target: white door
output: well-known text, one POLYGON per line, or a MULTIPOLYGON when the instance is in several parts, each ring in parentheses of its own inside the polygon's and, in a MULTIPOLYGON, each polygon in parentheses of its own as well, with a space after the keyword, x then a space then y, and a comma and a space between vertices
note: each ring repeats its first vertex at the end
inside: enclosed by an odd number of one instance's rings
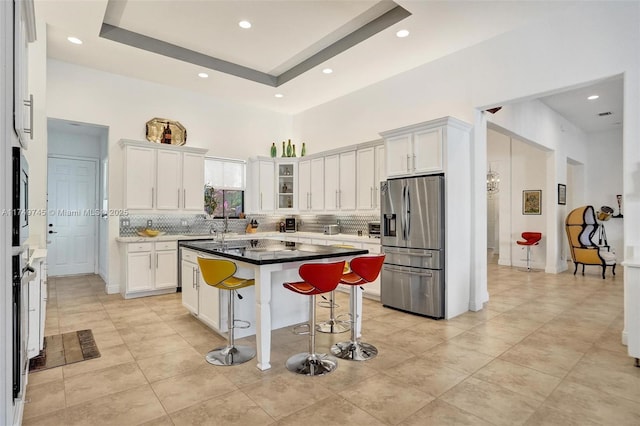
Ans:
POLYGON ((375 147, 375 165, 376 163, 374 174, 374 207, 379 208, 380 206, 380 182, 387 179, 385 164, 385 147, 383 144, 375 147))
POLYGON ((181 189, 181 180, 182 176, 181 165, 181 153, 176 151, 169 151, 157 150, 156 175, 156 201, 155 206, 157 209, 172 210, 176 210, 180 207, 181 189))
POLYGON ((127 258, 127 292, 130 293, 141 291, 149 291, 154 289, 152 279, 152 256, 151 252, 129 252, 127 258))
POLYGON ((442 129, 431 129, 414 133, 413 157, 411 162, 412 166, 412 172, 417 173, 433 172, 442 170, 442 129))
POLYGON ((182 305, 188 309, 191 313, 198 314, 198 291, 196 285, 196 274, 198 270, 198 266, 194 263, 182 260, 181 265, 181 276, 182 300, 182 305))
POLYGON ((323 211, 325 206, 324 199, 324 158, 316 158, 311 161, 311 176, 310 199, 311 210, 316 211, 323 211))
POLYGON ((362 149, 357 150, 357 209, 372 209, 375 207, 374 202, 375 196, 374 192, 375 156, 374 147, 362 149))
POLYGON ((275 176, 274 163, 269 161, 260 161, 259 164, 259 208, 259 212, 275 211, 275 176))
POLYGON ((47 224, 48 258, 48 273, 53 276, 95 273, 95 253, 99 213, 96 195, 96 162, 88 160, 57 158, 48 159, 48 220, 47 224))
POLYGON ((339 187, 338 208, 342 210, 354 210, 356 207, 356 153, 354 150, 349 152, 341 153, 339 161, 339 187))
POLYGON ((338 154, 325 157, 324 171, 325 179, 325 206, 326 210, 337 210, 339 206, 339 175, 340 171, 339 166, 339 156, 338 154))
POLYGON ((152 209, 155 205, 155 170, 156 156, 155 149, 135 146, 127 146, 125 153, 125 207, 129 209, 152 209))
POLYGON ((300 161, 298 168, 298 206, 300 211, 309 211, 311 208, 311 162, 307 160, 308 161, 300 161))
POLYGON ((204 209, 204 156, 200 154, 190 153, 183 153, 182 174, 182 208, 186 210, 191 210, 195 212, 202 213, 204 209))
POLYGON ((410 164, 412 153, 411 145, 412 141, 412 136, 409 134, 386 139, 386 166, 388 177, 399 176, 403 176, 408 174, 410 169, 410 164))
POLYGON ((163 250, 155 252, 155 289, 173 288, 177 287, 177 250, 163 250))

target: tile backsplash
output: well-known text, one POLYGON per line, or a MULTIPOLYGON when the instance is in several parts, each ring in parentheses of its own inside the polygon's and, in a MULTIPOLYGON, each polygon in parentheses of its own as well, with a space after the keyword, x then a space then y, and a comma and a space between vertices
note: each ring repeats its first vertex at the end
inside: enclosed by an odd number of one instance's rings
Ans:
MULTIPOLYGON (((363 235, 367 235, 368 227, 368 222, 377 222, 381 219, 377 214, 338 214, 332 215, 325 214, 321 215, 250 215, 244 219, 227 219, 227 232, 245 233, 246 226, 252 220, 258 220, 258 232, 270 232, 279 230, 279 223, 287 217, 295 217, 299 231, 306 232, 323 232, 323 225, 338 224, 341 228, 341 233, 354 235, 361 231, 363 235)), ((168 234, 193 235, 213 234, 215 232, 222 232, 225 227, 224 219, 209 219, 204 215, 154 215, 129 215, 120 219, 119 235, 122 237, 137 236, 137 230, 149 227, 159 230, 168 234)))

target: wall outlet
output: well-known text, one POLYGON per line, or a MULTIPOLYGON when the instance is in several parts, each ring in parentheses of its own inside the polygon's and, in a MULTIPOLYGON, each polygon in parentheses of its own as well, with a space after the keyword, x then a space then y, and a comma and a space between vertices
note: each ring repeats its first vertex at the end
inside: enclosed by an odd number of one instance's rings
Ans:
POLYGON ((147 227, 150 228, 153 226, 153 222, 150 218, 148 221, 147 219, 147 227))
POLYGON ((129 219, 122 219, 121 222, 121 226, 124 227, 128 227, 130 226, 130 222, 129 219))
POLYGON ((186 219, 182 219, 181 222, 181 226, 188 226, 188 223, 186 219))

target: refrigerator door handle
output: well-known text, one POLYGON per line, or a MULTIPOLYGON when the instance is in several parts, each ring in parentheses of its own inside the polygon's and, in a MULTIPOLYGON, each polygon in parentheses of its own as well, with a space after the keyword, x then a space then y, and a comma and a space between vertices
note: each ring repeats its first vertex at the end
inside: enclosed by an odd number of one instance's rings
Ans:
POLYGON ((405 215, 406 211, 406 201, 407 187, 403 185, 402 200, 402 211, 400 215, 401 219, 402 235, 403 240, 407 241, 406 223, 406 219, 405 215))
POLYGON ((401 273, 409 275, 423 276, 427 277, 431 277, 434 275, 430 272, 416 272, 399 269, 391 267, 390 267, 385 264, 384 269, 388 271, 401 273))
POLYGON ((410 235, 411 231, 411 196, 409 187, 407 187, 406 206, 405 204, 406 212, 406 230, 407 235, 406 239, 409 240, 410 235))

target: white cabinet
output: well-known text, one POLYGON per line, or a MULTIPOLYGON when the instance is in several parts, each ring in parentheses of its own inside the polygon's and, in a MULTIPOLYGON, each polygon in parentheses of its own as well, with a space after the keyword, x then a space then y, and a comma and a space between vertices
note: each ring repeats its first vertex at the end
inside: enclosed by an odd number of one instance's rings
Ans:
POLYGON ((325 192, 325 210, 355 210, 356 206, 356 151, 348 151, 337 154, 326 156, 324 160, 325 192))
POLYGON ((440 125, 427 125, 423 127, 419 125, 382 133, 380 134, 385 138, 386 162, 386 169, 388 177, 405 176, 417 174, 434 173, 443 171, 443 131, 440 125))
POLYGON ((305 212, 312 211, 316 212, 324 210, 324 157, 320 157, 309 160, 300 160, 298 167, 298 186, 299 184, 298 198, 299 210, 305 212))
POLYGON ((286 211, 297 208, 297 179, 298 163, 293 161, 281 162, 277 161, 276 163, 277 177, 277 209, 286 211))
POLYGON ((28 289, 28 329, 27 350, 28 358, 32 358, 39 355, 44 345, 44 338, 47 300, 48 296, 47 283, 46 260, 44 257, 32 259, 31 264, 35 271, 33 279, 29 282, 28 289))
POLYGON ((357 209, 361 210, 374 209, 379 209, 379 191, 380 181, 385 180, 386 176, 384 169, 384 144, 363 148, 357 150, 357 209))
POLYGON ((177 241, 159 241, 156 242, 125 243, 123 264, 125 265, 121 292, 125 298, 144 296, 172 292, 177 288, 177 241))
MULTIPOLYGON (((193 250, 182 248, 180 253, 181 271, 182 304, 196 317, 219 333, 226 333, 228 328, 227 320, 228 314, 228 298, 231 294, 231 291, 221 290, 209 285, 204 281, 197 262, 198 257, 210 258, 211 256, 193 250)), ((248 321, 252 324, 250 328, 235 330, 235 337, 240 338, 248 335, 255 334, 255 288, 251 286, 236 291, 243 297, 235 300, 235 318, 248 321)))
POLYGON ((125 207, 130 210, 172 210, 191 211, 199 213, 203 211, 204 165, 204 156, 206 149, 181 147, 177 146, 146 143, 137 141, 121 140, 120 144, 124 149, 124 195, 125 207))
POLYGON ((30 0, 12 0, 14 9, 13 54, 13 113, 14 129, 20 143, 24 149, 28 147, 28 140, 32 140, 34 135, 33 123, 34 105, 33 96, 29 94, 28 79, 28 43, 36 40, 34 2, 30 0))
POLYGON ((249 161, 250 185, 250 189, 248 190, 250 203, 250 213, 266 213, 275 211, 275 197, 276 193, 275 186, 275 165, 273 160, 267 159, 252 159, 249 161))

